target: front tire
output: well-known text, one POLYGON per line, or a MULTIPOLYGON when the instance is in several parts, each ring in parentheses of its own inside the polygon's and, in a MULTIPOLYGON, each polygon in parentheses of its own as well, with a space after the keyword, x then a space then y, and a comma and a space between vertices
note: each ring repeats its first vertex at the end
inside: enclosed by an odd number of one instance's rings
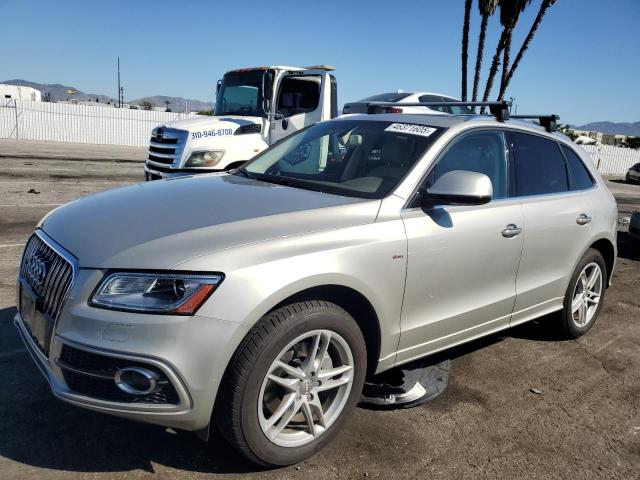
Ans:
POLYGON ((585 254, 576 268, 570 282, 565 295, 564 306, 562 313, 562 324, 565 335, 569 338, 577 338, 587 333, 594 325, 601 310, 605 294, 607 274, 606 264, 601 253, 597 250, 590 248, 585 254))
POLYGON ((286 306, 267 314, 252 329, 235 352, 222 383, 215 413, 216 422, 224 437, 249 460, 263 466, 282 466, 297 463, 311 456, 326 445, 339 429, 359 401, 366 371, 366 346, 361 330, 353 318, 337 305, 323 301, 307 301, 286 306))

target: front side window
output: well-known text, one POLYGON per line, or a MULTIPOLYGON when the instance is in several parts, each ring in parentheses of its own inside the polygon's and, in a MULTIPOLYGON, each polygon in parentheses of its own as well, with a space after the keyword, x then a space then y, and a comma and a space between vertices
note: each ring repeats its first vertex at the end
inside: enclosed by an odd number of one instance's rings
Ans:
POLYGON ((466 170, 485 174, 491 179, 494 199, 504 198, 508 196, 508 154, 503 133, 498 131, 480 131, 464 135, 453 143, 438 160, 428 176, 425 184, 427 188, 433 185, 437 179, 446 173, 455 170, 466 170))
POLYGON ((577 154, 570 148, 564 145, 561 146, 565 156, 570 174, 569 179, 571 190, 584 190, 592 187, 594 182, 590 174, 577 154))
POLYGON ((263 97, 262 89, 264 70, 251 70, 240 72, 231 72, 226 74, 223 79, 216 97, 215 115, 232 115, 255 116, 263 116, 264 112, 262 107, 263 97))
POLYGON ((564 160, 559 147, 555 141, 543 138, 539 136, 517 132, 511 132, 510 135, 513 140, 513 149, 515 164, 515 175, 516 179, 515 192, 518 196, 536 195, 558 193, 568 191, 568 178, 564 160))
POLYGON ((325 121, 294 134, 268 149, 236 173, 264 181, 325 192, 364 198, 382 198, 392 191, 433 142, 441 134, 442 129, 421 125, 365 120, 325 121))
POLYGON ((291 76, 285 77, 282 81, 277 106, 277 112, 287 117, 298 114, 311 112, 318 108, 320 97, 320 84, 321 80, 320 76, 307 76, 291 76))

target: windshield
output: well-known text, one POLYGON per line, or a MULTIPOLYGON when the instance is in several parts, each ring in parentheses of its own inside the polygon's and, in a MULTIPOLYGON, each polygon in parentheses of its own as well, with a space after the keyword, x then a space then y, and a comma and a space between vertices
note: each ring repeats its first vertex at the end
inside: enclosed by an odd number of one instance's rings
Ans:
POLYGON ((320 123, 292 135, 268 149, 236 173, 260 180, 329 193, 366 198, 382 198, 391 192, 438 136, 443 129, 422 125, 365 120, 344 120, 320 123))
POLYGON ((264 70, 251 70, 240 72, 232 72, 225 74, 222 81, 216 97, 216 102, 214 115, 232 115, 255 116, 263 116, 264 112, 262 107, 263 99, 262 87, 264 70))

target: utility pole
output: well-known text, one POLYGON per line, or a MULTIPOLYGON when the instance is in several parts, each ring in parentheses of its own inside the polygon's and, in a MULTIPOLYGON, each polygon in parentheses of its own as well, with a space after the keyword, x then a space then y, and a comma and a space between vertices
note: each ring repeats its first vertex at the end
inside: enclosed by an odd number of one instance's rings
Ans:
POLYGON ((123 87, 121 86, 120 71, 120 63, 119 58, 118 56, 117 63, 117 73, 118 93, 117 108, 122 108, 123 102, 123 87))

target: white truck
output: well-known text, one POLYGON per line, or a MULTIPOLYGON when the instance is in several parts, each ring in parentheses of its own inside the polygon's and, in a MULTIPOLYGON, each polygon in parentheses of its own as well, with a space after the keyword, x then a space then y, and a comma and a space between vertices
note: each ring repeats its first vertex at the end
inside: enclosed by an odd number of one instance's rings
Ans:
POLYGON ((215 108, 212 116, 203 116, 171 122, 153 129, 145 168, 145 180, 151 180, 205 172, 227 170, 238 167, 275 142, 305 127, 337 116, 337 84, 331 66, 319 65, 306 67, 277 66, 248 68, 229 71, 218 81, 215 108))

